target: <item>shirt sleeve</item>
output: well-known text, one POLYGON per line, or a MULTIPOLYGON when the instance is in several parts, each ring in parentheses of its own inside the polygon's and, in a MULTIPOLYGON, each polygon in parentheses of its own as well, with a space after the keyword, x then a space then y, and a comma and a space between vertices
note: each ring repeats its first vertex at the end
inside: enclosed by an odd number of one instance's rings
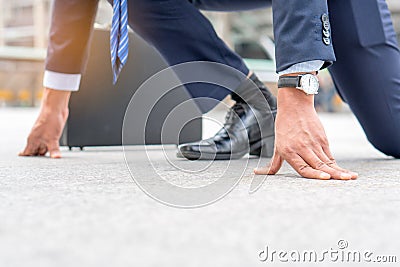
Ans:
POLYGON ((43 85, 44 87, 56 90, 67 91, 78 91, 80 86, 81 74, 70 74, 55 72, 47 70, 46 70, 44 74, 43 85))
POLYGON ((313 61, 308 61, 295 64, 288 68, 280 72, 278 72, 279 75, 283 75, 287 74, 303 72, 315 72, 320 70, 324 64, 324 61, 320 60, 311 60, 313 61))

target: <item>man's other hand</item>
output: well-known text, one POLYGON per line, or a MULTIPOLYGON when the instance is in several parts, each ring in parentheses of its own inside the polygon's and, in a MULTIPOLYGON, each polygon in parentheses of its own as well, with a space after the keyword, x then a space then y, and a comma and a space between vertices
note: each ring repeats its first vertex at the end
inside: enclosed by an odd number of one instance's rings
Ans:
POLYGON ((300 90, 292 88, 281 88, 278 92, 278 111, 276 119, 276 126, 275 152, 273 157, 269 166, 255 169, 255 174, 260 174, 264 175, 269 174, 273 175, 277 173, 281 167, 284 160, 288 162, 300 175, 306 178, 321 179, 326 180, 330 179, 347 180, 356 179, 358 174, 342 168, 337 165, 334 158, 331 153, 325 131, 319 119, 314 107, 314 96, 306 94, 300 90))
POLYGON ((19 156, 45 156, 48 151, 51 158, 61 158, 61 155, 59 147, 59 141, 68 116, 68 104, 70 96, 70 91, 59 91, 46 88, 44 91, 40 113, 27 139, 27 144, 23 152, 19 153, 19 156))

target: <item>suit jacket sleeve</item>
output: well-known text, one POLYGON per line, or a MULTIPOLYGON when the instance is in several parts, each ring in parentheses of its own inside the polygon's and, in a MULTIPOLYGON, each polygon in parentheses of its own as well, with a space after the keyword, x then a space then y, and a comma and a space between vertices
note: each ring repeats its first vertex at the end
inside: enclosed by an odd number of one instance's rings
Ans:
POLYGON ((98 4, 98 0, 55 0, 53 6, 49 39, 49 43, 47 53, 46 66, 46 70, 54 72, 69 74, 79 74, 83 72, 87 59, 88 47, 93 29, 93 26, 98 4))
MULTIPOLYGON (((272 0, 274 32, 276 51, 275 55, 276 57, 277 72, 282 72, 287 69, 296 64, 316 60, 321 60, 325 62, 324 67, 329 66, 332 62, 336 60, 332 44, 329 37, 329 43, 324 43, 324 29, 322 19, 323 15, 328 15, 328 6, 326 0, 272 0)), ((325 34, 330 34, 330 27, 325 34)))

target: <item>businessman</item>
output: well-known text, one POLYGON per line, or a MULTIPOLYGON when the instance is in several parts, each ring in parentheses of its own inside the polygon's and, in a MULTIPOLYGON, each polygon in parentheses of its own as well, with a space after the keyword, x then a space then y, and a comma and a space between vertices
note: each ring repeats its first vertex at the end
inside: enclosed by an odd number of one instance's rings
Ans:
MULTIPOLYGON (((250 74, 240 58, 226 47, 216 35, 210 24, 197 9, 229 11, 266 7, 273 4, 277 70, 280 75, 275 128, 275 152, 270 166, 255 170, 257 174, 275 174, 285 159, 300 175, 308 178, 349 180, 357 178, 357 174, 339 167, 331 154, 326 136, 313 106, 313 96, 319 88, 315 77, 317 71, 334 63, 330 70, 340 94, 349 105, 363 127, 370 142, 383 153, 400 158, 399 128, 400 117, 400 56, 389 12, 384 0, 338 0, 332 1, 310 0, 305 1, 291 0, 260 1, 218 0, 198 1, 176 0, 162 1, 129 1, 129 22, 131 27, 145 39, 156 47, 171 65, 188 61, 205 60, 226 64, 241 71, 258 85, 257 77, 250 74)), ((44 85, 47 86, 40 115, 29 137, 27 146, 21 155, 44 155, 49 149, 51 157, 60 157, 57 141, 68 114, 67 107, 69 92, 77 89, 97 2, 93 1, 70 1, 66 4, 59 0, 55 3, 44 85)), ((197 153, 213 151, 217 154, 235 153, 237 139, 229 139, 232 123, 228 121, 226 129, 222 130, 213 138, 199 143, 183 145, 179 149, 189 158, 197 153)), ((245 105, 233 94, 239 113, 241 120, 232 122, 238 124, 248 121, 247 117, 255 117, 252 111, 258 105, 249 101, 245 105)), ((221 99, 228 93, 223 90, 188 88, 193 97, 210 96, 221 99)), ((264 113, 266 119, 274 117, 275 100, 261 84, 258 89, 262 91, 273 112, 264 113)), ((247 81, 238 81, 237 89, 246 88, 247 81)), ((262 140, 255 140, 263 147, 262 140)), ((258 130, 254 136, 261 136, 258 130)), ((211 107, 205 107, 202 111, 206 111, 211 107)), ((261 124, 260 128, 269 128, 261 124)))

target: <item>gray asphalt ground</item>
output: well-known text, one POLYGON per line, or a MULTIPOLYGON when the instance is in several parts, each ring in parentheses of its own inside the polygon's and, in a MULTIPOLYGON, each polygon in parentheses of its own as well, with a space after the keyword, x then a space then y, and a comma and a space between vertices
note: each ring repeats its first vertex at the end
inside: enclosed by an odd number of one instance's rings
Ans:
MULTIPOLYGON (((378 152, 369 144, 354 117, 349 114, 322 114, 321 118, 326 128, 333 152, 342 166, 358 172, 361 177, 356 181, 321 181, 302 179, 286 165, 278 175, 268 177, 264 185, 255 194, 249 195, 248 190, 253 177, 252 170, 260 162, 256 159, 250 159, 244 175, 237 187, 223 199, 211 205, 197 209, 181 209, 165 206, 147 196, 134 182, 124 162, 124 156, 121 148, 91 148, 84 151, 63 151, 64 159, 54 160, 42 158, 20 158, 15 155, 23 148, 26 136, 37 114, 37 109, 0 109, 0 267, 36 266, 42 267, 87 266, 186 266, 291 266, 290 262, 278 264, 277 253, 272 263, 270 258, 265 262, 259 261, 259 254, 267 245, 270 251, 296 251, 313 250, 321 255, 326 250, 338 250, 338 240, 345 240, 348 245, 347 251, 372 252, 372 262, 378 255, 397 256, 397 263, 386 263, 382 266, 399 266, 400 258, 400 162, 385 156, 378 152)), ((204 172, 198 175, 192 175, 174 170, 158 148, 152 148, 154 167, 168 179, 189 186, 212 182, 216 172, 225 170, 227 174, 236 177, 246 159, 232 162, 227 170, 225 162, 216 162, 204 172)), ((175 148, 170 146, 166 151, 173 163, 185 168, 201 168, 205 162, 192 162, 174 158, 175 148)), ((295 266, 353 266, 339 261, 332 263, 327 258, 324 262, 295 264, 295 266)), ((136 167, 145 174, 149 167, 147 159, 138 156, 136 167)), ((209 135, 218 126, 206 125, 205 134, 209 135)), ((362 263, 355 266, 381 266, 377 263, 362 263)), ((141 155, 140 148, 133 148, 131 153, 141 155)), ((223 113, 212 115, 220 119, 223 113)), ((264 159, 261 164, 266 164, 268 160, 264 159)))

